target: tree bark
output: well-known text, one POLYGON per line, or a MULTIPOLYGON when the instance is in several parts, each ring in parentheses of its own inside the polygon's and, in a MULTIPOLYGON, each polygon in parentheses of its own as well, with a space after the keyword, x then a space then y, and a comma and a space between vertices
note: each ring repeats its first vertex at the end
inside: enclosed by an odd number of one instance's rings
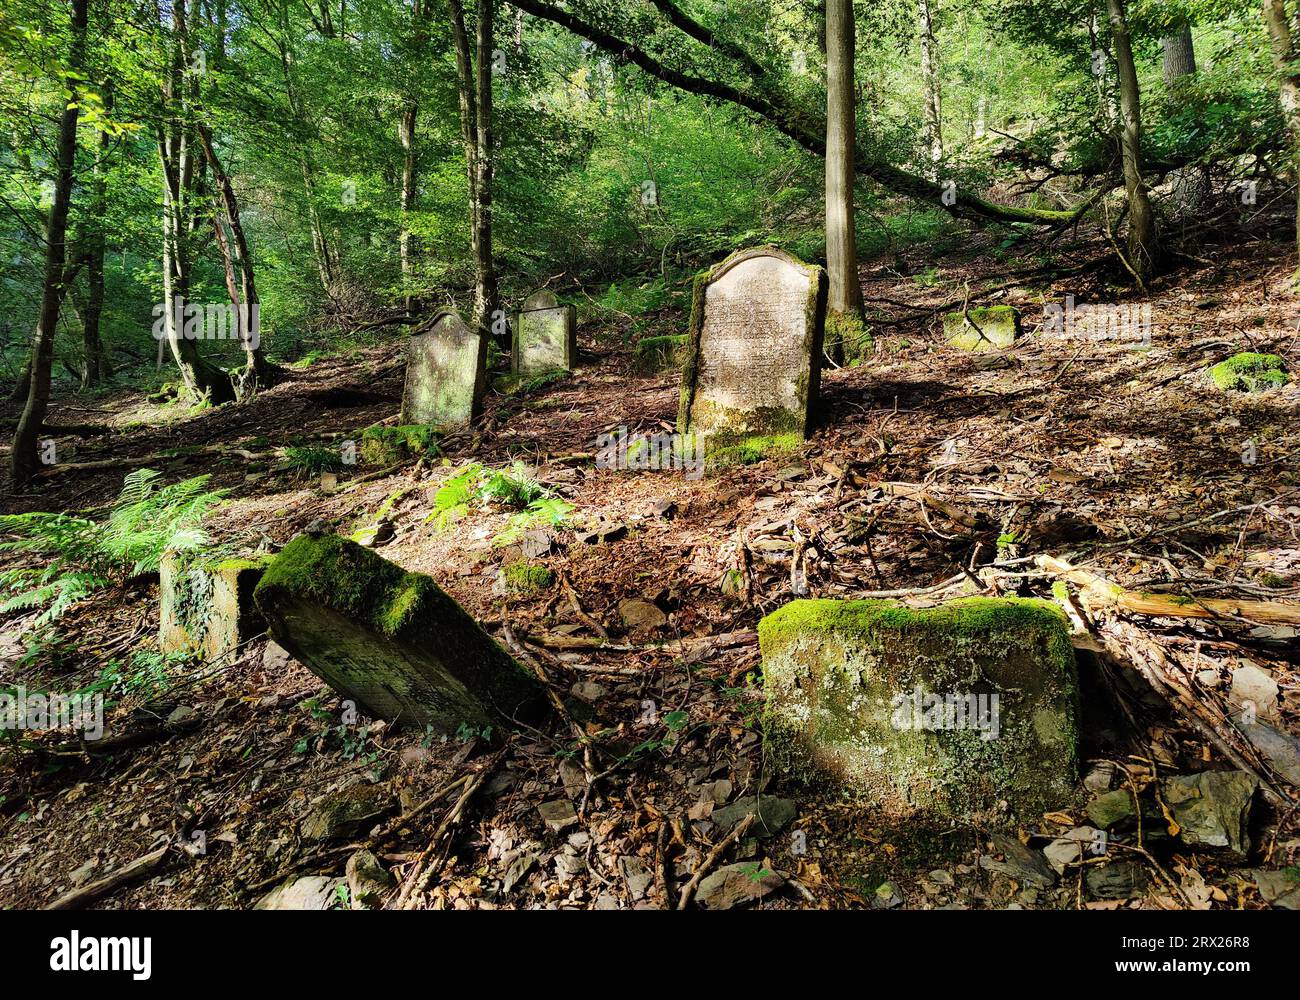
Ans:
MULTIPOLYGON (((1273 61, 1279 77, 1279 98, 1291 141, 1292 180, 1300 183, 1300 50, 1293 25, 1296 12, 1289 11, 1285 0, 1263 0, 1263 16, 1269 37, 1273 61)), ((1296 238, 1297 250, 1300 251, 1300 189, 1297 193, 1296 238)), ((1300 270, 1296 278, 1300 281, 1300 270)))
POLYGON ((1162 39, 1163 63, 1163 78, 1166 86, 1172 88, 1182 79, 1195 74, 1196 68, 1192 33, 1190 23, 1184 21, 1169 35, 1162 39))
POLYGON ((918 32, 920 45, 923 107, 925 126, 924 142, 931 162, 937 164, 943 157, 941 98, 939 79, 939 52, 934 32, 933 17, 934 0, 918 0, 918 32))
POLYGON ((844 358, 846 340, 860 333, 864 310, 857 261, 854 201, 855 181, 854 155, 856 143, 856 98, 854 85, 855 29, 852 0, 826 0, 827 76, 827 119, 825 173, 825 220, 828 281, 827 353, 836 361, 844 358))
MULTIPOLYGON (((83 346, 83 364, 81 386, 83 390, 102 384, 111 374, 111 367, 102 342, 101 323, 105 295, 104 264, 106 242, 105 219, 107 193, 106 160, 111 142, 108 131, 100 131, 98 155, 94 166, 93 193, 85 235, 85 255, 87 290, 85 306, 82 312, 83 346)), ((111 87, 105 87, 103 96, 105 111, 111 113, 113 102, 111 87)))
POLYGON ((1142 173, 1142 130, 1139 87, 1123 0, 1107 0, 1120 95, 1120 141, 1129 212, 1128 247, 1128 263, 1140 283, 1144 283, 1157 267, 1159 252, 1154 214, 1142 173))
MULTIPOLYGON (((56 182, 47 228, 47 244, 41 303, 32 350, 27 400, 16 429, 11 456, 11 471, 14 484, 24 486, 29 484, 39 465, 38 438, 48 408, 54 336, 58 322, 65 278, 67 225, 73 189, 78 124, 80 108, 75 83, 70 80, 71 93, 61 114, 56 149, 56 182)), ((80 74, 84 62, 88 15, 88 0, 72 0, 69 65, 73 73, 80 74)))

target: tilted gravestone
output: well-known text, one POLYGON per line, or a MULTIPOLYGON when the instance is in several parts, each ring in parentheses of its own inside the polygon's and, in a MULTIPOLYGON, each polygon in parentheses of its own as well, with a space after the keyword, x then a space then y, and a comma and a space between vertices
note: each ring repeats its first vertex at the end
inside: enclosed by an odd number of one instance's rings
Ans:
POLYGON ((209 662, 232 662, 242 645, 264 630, 265 626, 255 608, 252 595, 266 565, 267 558, 213 558, 197 552, 169 553, 163 557, 160 567, 160 616, 159 647, 165 653, 180 651, 195 654, 209 662))
POLYGON ((766 698, 764 721, 765 752, 772 767, 795 779, 843 790, 876 803, 886 814, 946 819, 998 816, 1002 801, 1023 818, 1069 804, 1075 787, 1079 683, 1066 619, 1052 603, 1038 600, 967 598, 923 610, 883 600, 795 600, 763 619, 758 625, 766 698))
POLYGON ((442 311, 414 330, 409 340, 407 368, 401 416, 402 424, 434 424, 446 428, 468 425, 481 411, 486 379, 487 337, 467 326, 454 311, 442 311))
POLYGON ((275 640, 343 696, 356 702, 371 714, 406 727, 454 735, 463 724, 476 730, 517 720, 535 720, 545 703, 541 684, 502 649, 430 576, 406 571, 367 548, 337 536, 300 535, 288 544, 268 567, 253 597, 275 640))
POLYGON ((825 315, 827 279, 823 268, 803 263, 772 246, 741 250, 696 278, 678 421, 680 432, 702 433, 719 444, 745 437, 791 434, 807 435, 812 408, 818 394, 825 315))
POLYGON ((571 305, 560 305, 553 293, 543 290, 534 293, 527 298, 515 318, 512 349, 512 369, 514 373, 525 376, 555 370, 573 370, 577 361, 576 326, 576 309, 571 305))

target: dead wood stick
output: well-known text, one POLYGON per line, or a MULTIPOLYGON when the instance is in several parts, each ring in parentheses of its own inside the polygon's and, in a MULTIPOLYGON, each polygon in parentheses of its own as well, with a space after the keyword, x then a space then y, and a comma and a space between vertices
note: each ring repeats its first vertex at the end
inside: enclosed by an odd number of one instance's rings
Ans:
POLYGON ((460 818, 469 800, 492 771, 498 755, 471 780, 453 806, 442 819, 432 835, 428 846, 413 865, 411 874, 404 881, 395 905, 395 909, 411 909, 420 894, 426 889, 435 869, 428 863, 438 848, 443 837, 460 818))
POLYGON ((876 485, 887 494, 916 500, 924 505, 929 506, 954 522, 972 530, 980 528, 979 520, 947 502, 934 497, 924 486, 898 482, 883 482, 876 485))
POLYGON ((128 884, 154 872, 162 865, 170 849, 169 843, 131 862, 112 874, 66 893, 45 906, 45 910, 73 910, 80 909, 128 884))
POLYGON ((1187 598, 1129 591, 1086 570, 1077 568, 1064 561, 1048 555, 1041 555, 1036 558, 1037 565, 1049 573, 1066 578, 1084 591, 1089 602, 1095 605, 1112 605, 1130 613, 1156 617, 1183 617, 1220 620, 1244 619, 1261 624, 1300 625, 1300 602, 1237 600, 1202 598, 1187 598))
POLYGON ((569 578, 567 573, 562 571, 560 575, 560 581, 564 590, 569 603, 576 617, 599 635, 602 639, 607 641, 610 637, 608 631, 595 619, 584 610, 569 578))
POLYGON ((701 864, 683 890, 676 905, 676 910, 683 910, 689 905, 698 886, 705 875, 719 859, 728 847, 739 840, 756 819, 756 814, 749 812, 723 840, 719 842, 701 864))

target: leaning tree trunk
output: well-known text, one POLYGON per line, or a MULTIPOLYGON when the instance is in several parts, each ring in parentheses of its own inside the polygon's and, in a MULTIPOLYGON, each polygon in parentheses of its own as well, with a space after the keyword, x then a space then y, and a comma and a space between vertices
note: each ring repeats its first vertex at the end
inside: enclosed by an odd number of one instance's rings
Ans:
POLYGON ((1120 141, 1129 212, 1128 249, 1128 264, 1139 283, 1143 285, 1156 268, 1159 254, 1155 218, 1142 174, 1142 130, 1139 87, 1123 0, 1107 0, 1114 47, 1120 97, 1120 141))
POLYGON ((931 162, 937 164, 943 157, 941 98, 939 82, 938 47, 934 32, 933 19, 934 0, 918 0, 918 32, 920 45, 923 109, 925 128, 924 143, 931 162))
POLYGON ((230 228, 233 247, 226 243, 224 230, 219 220, 214 220, 219 244, 231 272, 230 262, 231 250, 240 272, 242 296, 233 291, 233 272, 228 280, 228 289, 240 323, 239 338, 246 360, 244 373, 239 381, 240 397, 251 395, 258 388, 266 388, 274 383, 279 373, 266 359, 260 345, 259 313, 260 302, 256 289, 254 268, 247 240, 242 226, 239 205, 232 183, 217 155, 210 130, 201 123, 196 129, 219 192, 226 221, 230 228))
POLYGON ((857 265, 854 195, 856 133, 854 76, 855 26, 851 0, 826 0, 827 100, 827 119, 825 173, 825 217, 827 266, 829 281, 827 328, 827 350, 832 359, 839 361, 850 355, 860 357, 863 336, 863 300, 857 265))
MULTIPOLYGON (((1293 26, 1295 13, 1288 10, 1285 0, 1264 0, 1262 12, 1270 39, 1273 61, 1279 77, 1279 98, 1290 135, 1293 180, 1300 182, 1300 48, 1293 26)), ((1297 249, 1300 250, 1300 189, 1297 198, 1296 237, 1297 249)), ((1295 278, 1300 282, 1300 269, 1295 278)))
MULTIPOLYGON (((40 309, 32 349, 27 400, 16 429, 11 456, 11 470, 14 485, 25 485, 31 481, 39 464, 38 437, 48 408, 54 336, 58 321, 66 276, 67 226, 73 187, 80 103, 77 99, 75 77, 70 75, 71 94, 61 114, 56 150, 57 175, 46 235, 46 256, 40 309)), ((88 14, 88 0, 73 0, 71 23, 72 34, 69 64, 74 74, 79 74, 84 59, 88 14)))

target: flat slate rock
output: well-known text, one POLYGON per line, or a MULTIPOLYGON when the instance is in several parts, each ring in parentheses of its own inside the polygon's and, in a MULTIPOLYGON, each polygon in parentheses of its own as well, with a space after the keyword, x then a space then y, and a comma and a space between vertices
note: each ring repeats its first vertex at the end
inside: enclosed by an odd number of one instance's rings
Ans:
POLYGON ((1249 853, 1250 843, 1248 824, 1251 804, 1259 783, 1253 775, 1243 771, 1220 771, 1168 778, 1163 782, 1163 797, 1180 829, 1177 837, 1188 846, 1222 849, 1234 857, 1243 858, 1249 853))
POLYGON ((464 724, 479 728, 537 719, 544 710, 544 693, 539 682, 512 658, 429 576, 408 572, 369 549, 337 536, 302 535, 290 542, 268 568, 253 596, 276 641, 328 684, 370 714, 406 727, 452 735, 464 724))
POLYGON ((704 878, 699 884, 695 897, 696 901, 702 908, 714 910, 725 910, 757 902, 781 888, 784 883, 783 877, 752 862, 739 862, 721 868, 704 878))
POLYGON ((797 816, 797 806, 793 800, 763 794, 756 798, 752 795, 742 796, 736 803, 713 810, 710 819, 723 831, 729 830, 750 813, 754 813, 756 817, 748 832, 752 836, 774 836, 789 826, 797 816))

